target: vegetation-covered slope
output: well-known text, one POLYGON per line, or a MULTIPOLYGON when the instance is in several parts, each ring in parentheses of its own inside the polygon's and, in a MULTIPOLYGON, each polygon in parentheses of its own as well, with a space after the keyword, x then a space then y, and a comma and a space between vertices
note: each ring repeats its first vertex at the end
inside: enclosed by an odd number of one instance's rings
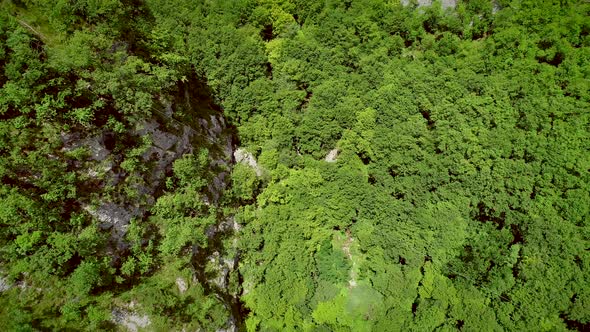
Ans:
POLYGON ((443 10, 438 1, 427 7, 382 0, 335 1, 269 0, 215 1, 5 1, 0 16, 0 178, 0 262, 5 284, 19 285, 0 294, 0 321, 8 330, 113 329, 117 311, 134 311, 150 317, 146 330, 239 328, 250 330, 401 331, 584 330, 590 327, 590 4, 584 1, 471 0, 443 10), (250 153, 232 168, 231 178, 222 176, 227 169, 226 141, 219 136, 211 141, 198 124, 220 111, 238 133, 234 140, 250 153), (102 164, 82 142, 71 149, 63 139, 81 133, 107 136, 113 172, 98 178, 88 171, 102 164), (146 122, 159 124, 163 133, 182 137, 184 126, 196 132, 183 149, 179 143, 150 159, 144 155, 158 144, 141 134, 146 122), (92 208, 109 202, 137 212, 116 241, 92 208), (216 268, 211 259, 233 259, 222 283, 212 281, 216 268), (153 165, 170 153, 174 156, 159 177, 153 165), (215 236, 234 217, 240 232, 215 236))

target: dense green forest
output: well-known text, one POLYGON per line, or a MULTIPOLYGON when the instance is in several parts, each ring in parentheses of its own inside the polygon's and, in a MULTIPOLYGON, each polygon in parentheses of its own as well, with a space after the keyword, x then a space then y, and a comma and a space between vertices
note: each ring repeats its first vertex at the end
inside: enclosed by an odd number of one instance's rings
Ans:
POLYGON ((590 2, 582 0, 465 0, 461 1, 335 0, 0 0, 0 331, 590 331, 590 2))

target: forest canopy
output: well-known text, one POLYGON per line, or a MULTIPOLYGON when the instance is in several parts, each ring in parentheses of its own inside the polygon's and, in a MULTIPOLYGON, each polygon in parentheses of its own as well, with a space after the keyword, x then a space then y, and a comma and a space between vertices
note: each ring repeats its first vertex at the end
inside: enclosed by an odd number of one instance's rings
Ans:
POLYGON ((253 331, 582 331, 590 329, 590 2, 582 0, 460 0, 456 1, 340 0, 313 1, 299 0, 5 0, 0 3, 0 326, 3 331, 96 330, 253 331))

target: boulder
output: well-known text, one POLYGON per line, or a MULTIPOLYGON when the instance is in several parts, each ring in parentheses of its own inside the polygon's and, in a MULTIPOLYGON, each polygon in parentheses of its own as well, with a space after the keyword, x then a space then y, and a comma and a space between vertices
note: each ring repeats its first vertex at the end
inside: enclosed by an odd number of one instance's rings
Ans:
POLYGON ((128 311, 124 309, 118 308, 114 308, 111 313, 112 317, 112 321, 116 324, 122 326, 128 330, 126 331, 137 332, 141 328, 145 328, 151 324, 150 318, 146 315, 140 315, 137 313, 128 311))
POLYGON ((243 148, 239 148, 234 152, 234 156, 236 163, 241 163, 250 166, 255 171, 256 175, 260 177, 263 173, 263 169, 259 166, 254 156, 243 148))
POLYGON ((336 162, 339 151, 338 149, 333 149, 327 154, 324 160, 327 162, 333 163, 331 162, 336 162))

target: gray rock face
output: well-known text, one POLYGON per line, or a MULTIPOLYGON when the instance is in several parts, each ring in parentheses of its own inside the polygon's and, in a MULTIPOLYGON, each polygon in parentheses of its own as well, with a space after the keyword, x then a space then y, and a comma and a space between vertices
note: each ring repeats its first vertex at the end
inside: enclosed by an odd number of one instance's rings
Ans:
POLYGON ((104 203, 95 209, 87 205, 82 206, 86 211, 100 221, 100 227, 105 230, 111 229, 111 238, 117 243, 117 249, 122 250, 126 248, 127 246, 124 239, 129 224, 132 218, 139 216, 143 212, 139 207, 123 206, 112 203, 104 203))
POLYGON ((227 185, 227 178, 231 164, 233 151, 232 138, 226 127, 222 114, 214 111, 200 119, 195 119, 194 123, 185 123, 173 118, 175 108, 182 104, 191 105, 191 100, 181 101, 177 100, 176 104, 162 100, 162 111, 157 111, 153 117, 138 124, 136 128, 124 134, 126 138, 140 143, 145 136, 149 138, 150 145, 137 158, 142 167, 128 174, 120 165, 128 157, 116 152, 115 144, 119 138, 113 133, 107 131, 89 134, 79 131, 61 134, 63 146, 62 151, 67 152, 82 147, 86 148, 91 155, 87 161, 72 161, 80 172, 92 180, 86 191, 100 193, 102 188, 124 186, 133 190, 137 194, 129 196, 126 190, 115 190, 115 194, 108 198, 94 197, 92 201, 84 197, 79 197, 79 203, 91 215, 100 221, 100 228, 111 231, 111 242, 115 244, 118 250, 127 248, 124 240, 131 218, 141 218, 154 203, 167 175, 171 174, 174 162, 186 154, 193 153, 196 149, 207 148, 212 159, 211 168, 216 174, 208 186, 208 203, 213 204, 217 202, 227 185), (126 181, 129 177, 133 177, 134 181, 126 181))
POLYGON ((493 0, 495 1, 493 1, 492 14, 496 14, 497 12, 501 10, 501 8, 497 1, 493 0))
POLYGON ((111 314, 113 322, 118 325, 122 326, 128 330, 126 331, 137 332, 139 328, 145 328, 151 324, 150 318, 146 315, 141 315, 123 309, 117 308, 112 310, 111 314))
POLYGON ((235 233, 239 232, 241 228, 241 225, 237 223, 233 217, 230 217, 225 220, 219 224, 218 229, 225 232, 228 231, 232 231, 235 233))
POLYGON ((188 286, 186 282, 182 277, 177 277, 175 281, 180 293, 182 294, 186 292, 188 290, 188 286))
POLYGON ((339 151, 338 149, 333 149, 327 154, 324 160, 327 162, 333 163, 331 162, 336 162, 339 151))
POLYGON ((89 151, 91 155, 91 159, 97 161, 102 161, 106 159, 110 153, 110 152, 106 147, 104 143, 104 139, 103 135, 100 135, 89 137, 82 139, 80 137, 80 133, 62 133, 61 136, 62 142, 64 145, 62 149, 64 151, 70 151, 81 147, 85 147, 89 151))
POLYGON ((215 277, 209 280, 209 283, 216 286, 220 289, 226 289, 228 285, 228 280, 229 274, 234 268, 234 259, 222 257, 219 252, 215 251, 213 254, 208 257, 209 263, 210 266, 215 268, 217 273, 215 277))
MULTIPOLYGON (((113 257, 113 262, 117 261, 121 252, 129 247, 125 237, 131 220, 144 218, 157 199, 165 190, 164 183, 167 177, 172 174, 174 162, 184 155, 197 152, 201 149, 207 149, 209 153, 209 172, 210 180, 202 198, 207 204, 216 205, 226 187, 234 158, 254 168, 258 177, 263 174, 254 157, 243 150, 234 155, 233 131, 226 123, 220 110, 200 92, 200 86, 186 86, 179 93, 160 98, 161 107, 155 110, 152 117, 140 123, 136 127, 121 134, 96 129, 92 132, 76 131, 62 134, 62 154, 84 146, 91 156, 85 159, 68 160, 69 165, 88 180, 80 192, 86 194, 78 196, 78 202, 86 212, 99 222, 100 228, 110 233, 110 240, 105 252, 113 257), (191 120, 187 115, 195 116, 191 120)), ((206 276, 198 280, 209 284, 221 294, 227 295, 229 275, 237 268, 238 255, 227 254, 224 247, 215 247, 210 250, 201 251, 205 263, 216 271, 215 276, 206 276)), ((112 321, 128 331, 135 331, 145 328, 149 329, 150 320, 147 315, 140 314, 130 305, 112 310, 112 321)), ((206 232, 212 242, 218 243, 220 238, 239 231, 239 225, 233 220, 228 219, 210 227, 206 232)), ((191 283, 181 276, 174 280, 180 293, 188 292, 191 283)), ((235 318, 231 317, 223 331, 237 331, 235 318)), ((235 240, 230 252, 237 253, 235 240)), ((0 280, 0 292, 6 283, 0 280)), ((231 306, 233 302, 229 301, 225 305, 231 306)))
MULTIPOLYGON (((441 0, 441 6, 443 10, 448 9, 448 8, 452 9, 456 8, 458 0, 441 0)), ((434 1, 435 0, 416 0, 418 7, 422 7, 429 6, 433 5, 434 1)), ((496 14, 501 8, 496 0, 491 0, 493 5, 492 10, 492 14, 496 14)), ((404 6, 409 6, 412 2, 412 0, 401 0, 401 4, 404 6)))
MULTIPOLYGON (((451 8, 455 8, 457 3, 457 0, 441 0, 441 5, 443 9, 451 8)), ((417 0, 418 7, 430 6, 432 5, 434 1, 432 0, 417 0)), ((409 0, 401 0, 402 5, 406 6, 410 5, 411 1, 409 0)))
POLYGON ((137 213, 137 209, 129 209, 129 207, 125 207, 111 203, 106 203, 94 210, 87 206, 87 211, 98 219, 104 225, 105 229, 111 228, 111 227, 123 224, 129 220, 137 213))
POLYGON ((164 132, 159 130, 154 130, 154 131, 151 135, 151 136, 154 146, 163 150, 170 150, 175 144, 179 142, 179 138, 169 133, 164 132))
POLYGON ((152 145, 142 154, 142 158, 145 163, 151 163, 151 173, 142 175, 149 185, 149 188, 142 188, 143 194, 151 195, 160 184, 165 177, 166 172, 170 170, 174 161, 183 155, 193 151, 191 137, 194 133, 193 129, 185 125, 177 125, 174 133, 163 130, 158 122, 154 118, 142 123, 136 133, 138 137, 148 136, 152 140, 152 145))
POLYGON ((221 329, 217 329, 216 332, 237 332, 238 330, 236 326, 234 321, 232 320, 230 320, 227 324, 227 326, 226 327, 221 329))
POLYGON ((236 163, 242 163, 251 167, 255 172, 257 176, 262 176, 263 172, 263 170, 258 164, 256 160, 252 154, 241 148, 239 148, 234 152, 234 156, 236 163))
POLYGON ((227 177, 231 166, 233 151, 232 137, 228 132, 226 123, 223 117, 219 114, 212 114, 205 118, 198 119, 199 129, 204 135, 208 143, 215 148, 209 151, 212 157, 211 166, 221 170, 209 184, 208 189, 211 196, 211 202, 207 201, 207 203, 215 203, 219 200, 221 193, 227 188, 227 177))
POLYGON ((450 8, 455 8, 456 6, 457 1, 455 0, 443 0, 442 3, 442 5, 443 9, 450 8))
POLYGON ((0 293, 4 292, 12 288, 12 286, 5 277, 0 276, 0 293))

